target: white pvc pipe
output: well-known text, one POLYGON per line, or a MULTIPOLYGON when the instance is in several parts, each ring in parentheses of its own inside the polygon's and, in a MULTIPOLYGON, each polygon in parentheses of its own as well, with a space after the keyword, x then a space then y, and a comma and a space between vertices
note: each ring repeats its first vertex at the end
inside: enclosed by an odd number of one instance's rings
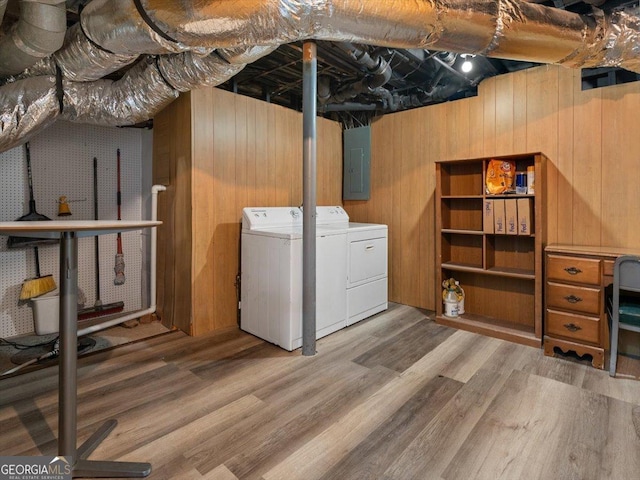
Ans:
MULTIPOLYGON (((113 318, 102 323, 90 326, 82 329, 77 332, 78 337, 114 326, 129 320, 136 319, 142 316, 155 313, 156 309, 156 285, 157 231, 157 227, 151 227, 151 254, 150 277, 150 305, 147 309, 130 312, 124 315, 113 318)), ((157 202, 158 192, 167 190, 165 185, 154 185, 151 190, 152 197, 151 200, 151 221, 157 220, 157 202)))

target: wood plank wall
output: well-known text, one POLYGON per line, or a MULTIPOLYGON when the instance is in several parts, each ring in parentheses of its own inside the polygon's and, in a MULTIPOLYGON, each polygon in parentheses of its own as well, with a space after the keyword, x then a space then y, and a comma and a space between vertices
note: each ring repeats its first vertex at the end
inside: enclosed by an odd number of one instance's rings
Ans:
POLYGON ((345 207, 353 221, 388 223, 390 236, 390 301, 435 310, 436 287, 434 283, 435 250, 434 245, 434 161, 540 151, 549 157, 547 184, 547 238, 549 243, 640 248, 637 222, 640 217, 640 198, 638 191, 640 136, 637 131, 640 118, 640 82, 581 91, 580 71, 553 66, 543 66, 486 80, 479 85, 476 97, 384 116, 372 124, 371 200, 367 202, 345 202, 345 207))
POLYGON ((174 326, 186 332, 190 332, 190 317, 188 313, 191 307, 192 289, 191 282, 183 280, 190 277, 190 245, 192 240, 191 217, 188 213, 192 209, 191 195, 191 177, 189 173, 191 158, 191 137, 190 94, 185 94, 165 108, 154 120, 153 155, 153 183, 167 185, 167 191, 158 195, 158 218, 164 223, 157 231, 157 314, 168 328, 174 326), (176 316, 174 312, 187 312, 176 316))
MULTIPOLYGON (((213 88, 193 91, 179 98, 154 119, 154 164, 163 163, 154 169, 164 171, 170 185, 165 201, 171 203, 185 197, 189 198, 178 211, 177 205, 159 205, 159 214, 166 223, 163 227, 166 242, 158 268, 159 288, 159 313, 179 328, 193 335, 237 325, 237 299, 235 283, 239 267, 240 222, 243 208, 251 206, 277 206, 300 205, 302 201, 302 114, 282 107, 213 88), (190 160, 184 181, 178 187, 180 160, 184 155, 190 160), (169 232, 187 231, 190 237, 182 236, 180 242, 169 236, 169 232), (190 113, 189 120, 178 114, 186 109, 190 113), (188 308, 183 304, 185 294, 188 308), (166 137, 179 136, 178 140, 166 137)), ((340 124, 319 118, 317 128, 318 141, 317 160, 317 200, 319 204, 341 205, 342 183, 342 138, 340 124)))

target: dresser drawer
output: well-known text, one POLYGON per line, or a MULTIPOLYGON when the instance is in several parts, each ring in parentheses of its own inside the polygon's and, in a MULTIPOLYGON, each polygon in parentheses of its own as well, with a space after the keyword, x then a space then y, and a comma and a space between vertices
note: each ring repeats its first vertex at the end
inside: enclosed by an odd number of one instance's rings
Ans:
POLYGON ((597 315, 600 315, 600 289, 551 282, 547 282, 547 306, 553 307, 597 315))
POLYGON ((599 259, 594 259, 564 256, 554 255, 548 255, 547 260, 547 278, 550 280, 565 281, 585 284, 600 285, 601 279, 601 263, 599 259))
POLYGON ((599 317, 592 317, 555 311, 548 308, 545 328, 548 335, 564 337, 596 344, 600 344, 600 324, 599 317))

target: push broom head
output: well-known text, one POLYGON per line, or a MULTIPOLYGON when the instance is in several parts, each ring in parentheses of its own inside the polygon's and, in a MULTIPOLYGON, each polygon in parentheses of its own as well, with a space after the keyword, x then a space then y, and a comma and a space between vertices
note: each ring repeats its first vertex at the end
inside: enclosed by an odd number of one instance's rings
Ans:
POLYGON ((56 285, 52 275, 47 275, 45 276, 28 279, 23 282, 19 299, 22 301, 37 297, 56 289, 56 285))

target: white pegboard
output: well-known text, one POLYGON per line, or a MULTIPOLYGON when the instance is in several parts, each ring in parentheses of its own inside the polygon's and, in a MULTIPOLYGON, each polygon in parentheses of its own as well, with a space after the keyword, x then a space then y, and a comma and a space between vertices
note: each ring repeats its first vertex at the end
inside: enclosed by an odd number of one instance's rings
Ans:
MULTIPOLYGON (((122 195, 121 218, 125 220, 138 220, 142 219, 141 164, 143 131, 136 129, 125 129, 90 126, 59 121, 30 141, 30 146, 34 194, 37 212, 52 219, 89 220, 94 218, 93 193, 93 157, 98 159, 98 210, 100 219, 117 219, 117 183, 116 154, 118 147, 121 152, 121 189, 122 195), (58 198, 63 195, 67 197, 72 216, 58 217, 58 198)), ((6 249, 6 237, 0 235, 0 337, 6 338, 34 332, 34 325, 31 305, 17 305, 23 280, 35 276, 35 262, 33 249, 6 249)), ((114 286, 115 272, 116 234, 99 236, 100 262, 100 296, 103 304, 124 301, 124 311, 133 311, 142 308, 141 296, 143 253, 143 233, 139 231, 122 233, 126 281, 124 285, 114 286)), ((25 150, 23 145, 0 154, 0 221, 14 221, 28 212, 28 194, 25 150)), ((94 237, 79 238, 78 246, 79 258, 78 282, 86 297, 86 306, 93 306, 96 298, 95 277, 94 237)), ((39 246, 41 275, 52 274, 59 286, 59 245, 39 246)))

